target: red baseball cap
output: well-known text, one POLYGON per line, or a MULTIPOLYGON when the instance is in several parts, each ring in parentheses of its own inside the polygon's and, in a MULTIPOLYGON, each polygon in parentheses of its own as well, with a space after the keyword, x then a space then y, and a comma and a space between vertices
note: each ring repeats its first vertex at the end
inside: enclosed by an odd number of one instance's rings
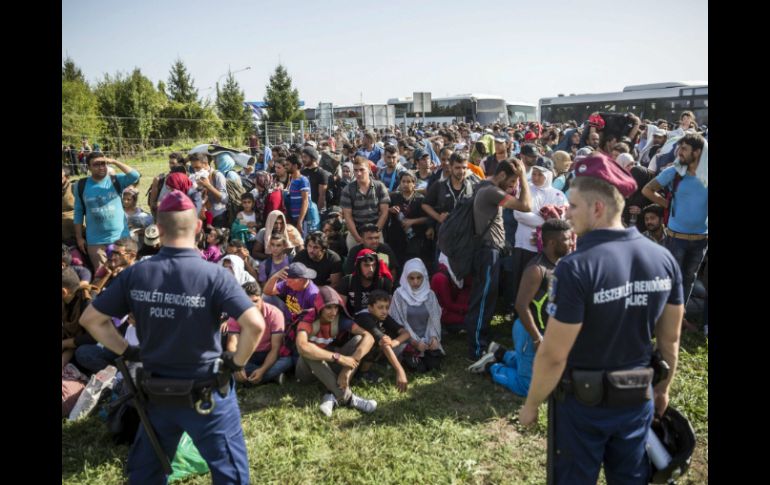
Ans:
POLYGON ((525 141, 528 141, 537 139, 537 135, 535 133, 531 132, 527 132, 524 137, 525 141))
POLYGON ((627 198, 637 190, 638 186, 631 174, 610 157, 602 153, 596 152, 574 163, 573 168, 576 177, 583 176, 587 176, 597 178, 603 180, 617 188, 624 198, 627 198))

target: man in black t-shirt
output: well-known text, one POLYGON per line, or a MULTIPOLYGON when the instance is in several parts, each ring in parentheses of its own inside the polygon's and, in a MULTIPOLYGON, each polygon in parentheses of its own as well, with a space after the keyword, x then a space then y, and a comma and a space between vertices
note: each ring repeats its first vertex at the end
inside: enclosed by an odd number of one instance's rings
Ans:
POLYGON ((507 161, 500 162, 492 179, 484 181, 475 188, 476 194, 473 204, 474 224, 474 233, 481 236, 482 241, 481 246, 473 255, 473 283, 469 309, 465 319, 465 325, 468 333, 469 359, 474 362, 481 357, 488 345, 488 330, 495 308, 499 284, 500 264, 500 252, 505 244, 505 233, 502 217, 502 209, 510 209, 528 213, 531 208, 531 199, 526 178, 526 169, 521 161, 514 159, 514 163, 507 161), (519 183, 519 198, 512 196, 510 192, 519 183))
POLYGON ((326 210, 326 194, 331 176, 327 171, 319 167, 318 164, 320 157, 317 151, 311 147, 304 147, 301 152, 301 157, 304 167, 300 173, 309 179, 311 190, 311 199, 318 207, 319 212, 326 210))
POLYGON ((393 278, 385 264, 380 260, 375 252, 369 249, 363 249, 358 252, 355 262, 356 268, 353 274, 347 275, 342 279, 340 284, 336 289, 341 296, 349 313, 353 315, 367 307, 369 294, 378 288, 392 294, 393 288, 393 278))
POLYGON ((363 249, 368 249, 377 253, 379 259, 385 262, 391 274, 396 275, 399 269, 399 262, 393 250, 389 244, 382 242, 382 232, 379 227, 373 224, 367 224, 361 228, 360 233, 363 240, 363 244, 359 244, 351 248, 343 265, 343 272, 347 275, 354 271, 356 264, 356 259, 359 253, 363 249))
POLYGON ((306 246, 304 250, 297 254, 293 261, 302 263, 309 268, 314 270, 317 275, 313 282, 320 287, 326 285, 337 287, 342 279, 342 259, 337 253, 329 248, 329 243, 326 236, 323 232, 317 231, 308 235, 306 246))

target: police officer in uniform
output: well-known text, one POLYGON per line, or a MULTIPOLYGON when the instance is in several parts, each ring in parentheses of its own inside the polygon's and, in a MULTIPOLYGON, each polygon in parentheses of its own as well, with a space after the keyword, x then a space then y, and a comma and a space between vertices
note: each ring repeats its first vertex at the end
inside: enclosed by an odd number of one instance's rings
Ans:
MULTIPOLYGON (((172 459, 183 432, 187 432, 211 470, 212 480, 215 484, 249 484, 248 459, 233 382, 229 371, 220 386, 199 387, 201 383, 211 382, 213 376, 221 373, 221 365, 235 371, 245 364, 264 331, 265 324, 262 316, 226 268, 204 261, 195 247, 195 235, 202 229, 193 202, 182 192, 174 190, 165 197, 158 209, 157 225, 163 247, 157 255, 124 271, 85 311, 79 322, 104 346, 128 360, 142 360, 143 374, 139 385, 148 397, 146 412, 166 455, 172 459), (219 319, 223 311, 236 318, 242 329, 236 353, 222 355, 219 319), (131 312, 135 317, 140 348, 130 347, 111 322, 110 316, 121 316, 131 312), (164 390, 175 385, 171 379, 194 384, 186 396, 163 396, 164 390), (164 383, 157 391, 151 391, 151 382, 164 383)), ((129 482, 133 484, 165 484, 167 478, 144 430, 141 426, 128 457, 129 482)))
POLYGON ((551 281, 547 311, 550 316, 543 341, 537 352, 529 395, 519 414, 521 424, 528 425, 536 421, 539 406, 554 391, 548 406, 555 406, 549 412, 549 484, 596 484, 602 463, 608 484, 647 484, 650 468, 645 446, 654 411, 661 416, 668 405, 668 390, 676 368, 683 307, 682 275, 671 253, 640 234, 636 227, 624 228, 620 220, 625 199, 637 189, 634 179, 605 153, 623 133, 627 120, 610 119, 600 132, 602 153, 597 153, 575 164, 575 178, 570 190, 567 217, 579 237, 576 251, 560 260, 551 281), (657 336, 657 346, 670 368, 669 376, 652 388, 652 336, 657 336))

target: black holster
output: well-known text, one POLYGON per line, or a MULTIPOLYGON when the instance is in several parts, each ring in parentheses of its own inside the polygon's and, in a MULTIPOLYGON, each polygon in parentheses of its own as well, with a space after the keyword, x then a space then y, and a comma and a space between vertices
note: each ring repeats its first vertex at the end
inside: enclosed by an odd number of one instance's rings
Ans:
POLYGON ((554 392, 554 398, 559 401, 563 400, 567 394, 572 394, 577 401, 587 406, 602 406, 615 408, 642 404, 652 398, 651 389, 653 374, 653 369, 649 367, 614 371, 573 369, 567 372, 557 387, 554 392))
POLYGON ((650 364, 654 372, 652 382, 653 387, 657 385, 658 383, 667 379, 670 371, 670 367, 668 363, 664 360, 661 353, 659 349, 655 349, 652 354, 650 364))

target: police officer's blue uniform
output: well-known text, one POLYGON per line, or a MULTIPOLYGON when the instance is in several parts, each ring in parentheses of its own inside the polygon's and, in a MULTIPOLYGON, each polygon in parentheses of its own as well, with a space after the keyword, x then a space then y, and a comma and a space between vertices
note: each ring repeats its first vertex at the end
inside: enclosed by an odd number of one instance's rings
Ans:
MULTIPOLYGON (((204 261, 196 249, 163 247, 156 256, 127 268, 93 303, 95 309, 107 315, 124 315, 131 311, 135 318, 144 370, 155 377, 202 380, 213 376, 214 363, 222 354, 219 319, 222 312, 238 317, 254 305, 226 268, 204 261)), ((241 425, 239 409, 231 380, 230 392, 224 397, 215 389, 211 392, 214 408, 210 414, 202 415, 192 408, 158 406, 148 402, 147 413, 163 449, 169 457, 173 457, 182 433, 187 432, 210 467, 213 483, 241 484, 249 482, 247 453, 241 425)), ((144 430, 141 426, 128 458, 129 483, 140 484, 166 483, 166 478, 144 430)))
MULTIPOLYGON (((568 358, 565 377, 574 369, 611 371, 649 367, 652 351, 651 337, 666 304, 683 304, 682 277, 678 265, 669 251, 644 237, 633 227, 625 230, 593 230, 580 238, 575 252, 561 259, 554 272, 549 295, 548 313, 563 324, 583 324, 568 358)), ((610 407, 604 404, 588 406, 578 401, 574 395, 567 393, 563 400, 555 400, 555 484, 595 484, 603 461, 608 484, 647 484, 649 466, 645 445, 654 410, 653 400, 621 407, 610 407)))

